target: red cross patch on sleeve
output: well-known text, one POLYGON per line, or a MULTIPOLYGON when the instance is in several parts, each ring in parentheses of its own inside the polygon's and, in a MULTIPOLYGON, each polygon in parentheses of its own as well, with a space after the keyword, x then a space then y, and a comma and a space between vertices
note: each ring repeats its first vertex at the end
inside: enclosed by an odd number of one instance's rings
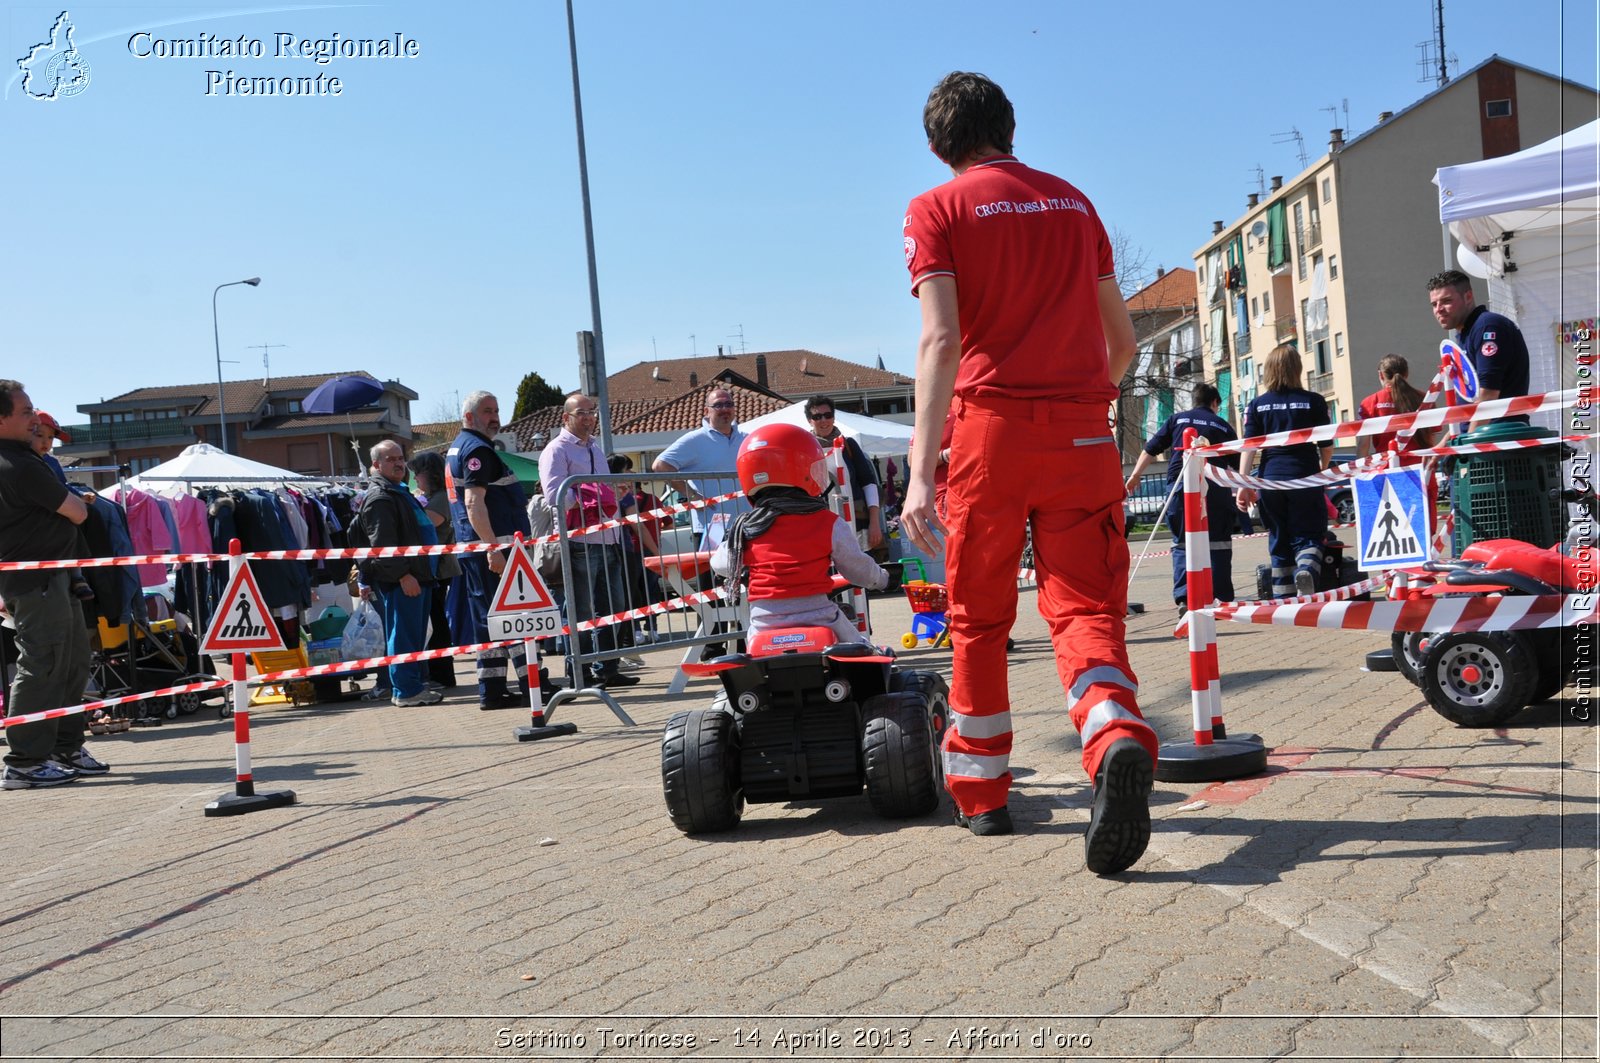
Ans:
POLYGON ((1498 348, 1496 344, 1492 342, 1485 342, 1480 349, 1480 353, 1486 357, 1493 357, 1497 352, 1498 348))

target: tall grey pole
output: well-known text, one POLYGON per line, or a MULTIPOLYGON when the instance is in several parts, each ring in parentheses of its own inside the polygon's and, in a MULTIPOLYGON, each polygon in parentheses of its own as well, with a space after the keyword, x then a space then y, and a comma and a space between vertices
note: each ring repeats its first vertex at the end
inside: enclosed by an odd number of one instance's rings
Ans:
POLYGON ((257 287, 262 279, 257 277, 234 282, 228 282, 214 288, 213 299, 214 347, 217 367, 218 383, 219 448, 227 454, 225 407, 218 324, 217 297, 221 288, 243 284, 257 287))
POLYGON ((577 137, 578 158, 586 247, 591 308, 596 388, 595 398, 599 413, 602 449, 609 455, 612 445, 606 366, 604 352, 590 196, 587 172, 586 153, 572 0, 566 1, 577 137))

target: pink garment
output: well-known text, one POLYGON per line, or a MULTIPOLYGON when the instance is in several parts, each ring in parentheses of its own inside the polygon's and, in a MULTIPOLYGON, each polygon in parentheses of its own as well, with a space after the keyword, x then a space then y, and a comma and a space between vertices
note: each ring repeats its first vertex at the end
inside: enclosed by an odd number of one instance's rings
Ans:
POLYGON ((212 546, 206 504, 194 495, 186 494, 166 497, 173 510, 179 533, 180 553, 210 553, 212 546))
MULTIPOLYGON (((119 496, 119 486, 111 486, 102 494, 122 504, 127 516, 130 536, 136 554, 161 554, 177 552, 158 502, 154 497, 136 488, 128 488, 125 499, 119 496)), ((142 586, 162 586, 166 583, 167 573, 165 566, 154 564, 136 566, 142 586)))

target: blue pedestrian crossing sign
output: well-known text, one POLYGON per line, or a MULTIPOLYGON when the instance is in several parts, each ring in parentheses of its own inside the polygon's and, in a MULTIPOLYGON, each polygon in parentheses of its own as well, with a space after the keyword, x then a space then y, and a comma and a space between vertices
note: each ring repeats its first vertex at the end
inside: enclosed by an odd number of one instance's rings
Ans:
POLYGON ((1430 516, 1420 467, 1384 471, 1356 476, 1353 480, 1359 543, 1358 563, 1361 571, 1374 571, 1419 564, 1428 560, 1431 539, 1430 516))

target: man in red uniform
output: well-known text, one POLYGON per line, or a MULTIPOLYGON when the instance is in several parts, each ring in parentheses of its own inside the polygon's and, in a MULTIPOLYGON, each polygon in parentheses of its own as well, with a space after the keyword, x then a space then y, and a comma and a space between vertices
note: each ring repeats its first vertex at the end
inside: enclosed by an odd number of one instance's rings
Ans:
POLYGON ((1134 331, 1116 280, 1108 235, 1086 197, 1066 181, 1023 165, 1009 153, 1016 124, 1011 104, 999 87, 980 74, 952 73, 933 88, 923 115, 931 151, 954 172, 954 179, 912 200, 905 221, 905 255, 923 321, 917 364, 915 443, 902 526, 919 549, 936 554, 945 529, 953 640, 952 724, 946 733, 943 761, 958 820, 979 835, 1011 832, 1007 803, 1012 738, 1004 645, 1016 613, 1016 573, 1028 526, 1032 525, 1040 611, 1049 625, 1070 716, 1082 739, 1084 768, 1096 788, 1086 841, 1086 864, 1099 875, 1123 871, 1142 855, 1150 834, 1148 806, 1158 742, 1136 707, 1136 678, 1128 664, 1124 627, 1129 562, 1122 517, 1123 488, 1118 450, 1107 428, 1107 409, 1134 354, 1134 331), (935 510, 933 484, 942 424, 954 409, 946 518, 935 510))

